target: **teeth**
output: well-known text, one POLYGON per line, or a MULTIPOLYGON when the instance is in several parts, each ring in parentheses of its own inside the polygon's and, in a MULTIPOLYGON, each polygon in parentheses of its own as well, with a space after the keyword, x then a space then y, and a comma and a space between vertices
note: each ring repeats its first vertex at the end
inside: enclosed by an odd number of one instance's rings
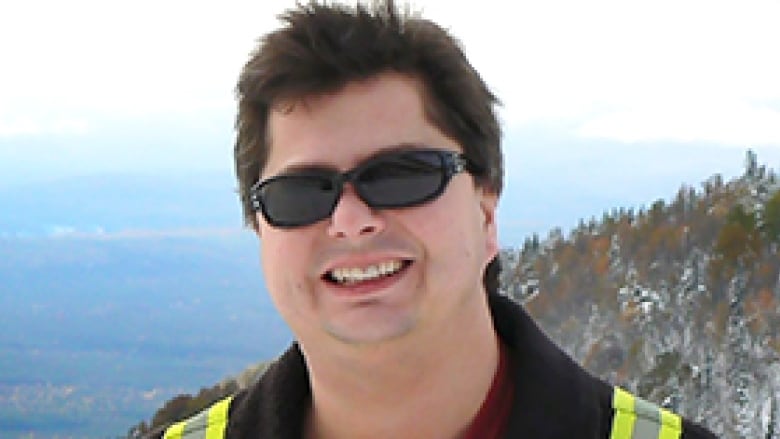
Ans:
POLYGON ((352 268, 339 268, 332 270, 330 274, 333 279, 339 283, 347 284, 370 280, 393 274, 399 271, 403 265, 401 261, 388 261, 362 268, 350 267, 352 268))

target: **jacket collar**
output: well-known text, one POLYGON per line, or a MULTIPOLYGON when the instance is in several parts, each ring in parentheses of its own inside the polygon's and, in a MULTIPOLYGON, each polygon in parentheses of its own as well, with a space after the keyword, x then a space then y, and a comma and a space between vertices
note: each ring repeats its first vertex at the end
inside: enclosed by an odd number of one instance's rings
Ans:
POLYGON ((611 388, 586 372, 544 334, 522 306, 504 295, 489 295, 491 311, 496 329, 500 337, 508 345, 515 389, 513 406, 506 437, 561 438, 600 438, 609 437, 609 421, 612 411, 604 411, 605 406, 610 408, 611 388))

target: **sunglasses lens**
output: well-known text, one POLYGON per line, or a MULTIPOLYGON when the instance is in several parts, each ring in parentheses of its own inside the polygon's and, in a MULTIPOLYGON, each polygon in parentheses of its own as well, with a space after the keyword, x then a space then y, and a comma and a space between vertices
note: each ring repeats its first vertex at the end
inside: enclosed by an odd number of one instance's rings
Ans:
POLYGON ((408 152, 382 158, 365 167, 356 177, 355 186, 360 195, 371 207, 380 208, 407 207, 422 203, 438 195, 444 187, 444 177, 442 157, 438 153, 427 151, 408 152))
POLYGON ((259 196, 262 200, 263 210, 267 220, 272 224, 279 227, 293 227, 311 224, 329 216, 334 206, 338 193, 338 189, 329 178, 318 176, 294 175, 285 175, 268 181, 261 187, 259 196))

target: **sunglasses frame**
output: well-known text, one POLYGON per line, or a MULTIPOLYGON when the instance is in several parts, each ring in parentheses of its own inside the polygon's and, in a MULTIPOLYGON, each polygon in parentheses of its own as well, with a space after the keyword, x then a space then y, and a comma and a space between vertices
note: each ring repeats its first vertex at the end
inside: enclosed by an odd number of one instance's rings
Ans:
POLYGON ((279 174, 257 182, 250 188, 250 198, 252 207, 256 213, 260 211, 268 224, 280 228, 291 228, 304 227, 318 222, 330 217, 343 194, 344 183, 351 183, 361 201, 373 209, 403 208, 421 205, 440 196, 444 191, 454 175, 464 171, 474 174, 476 170, 471 161, 462 153, 446 149, 426 148, 411 148, 384 152, 367 159, 351 169, 344 172, 317 167, 299 172, 295 172, 279 174), (440 161, 438 168, 441 173, 441 179, 437 190, 423 197, 406 203, 379 203, 371 201, 362 190, 359 179, 363 172, 386 161, 415 154, 435 154, 440 161), (276 220, 268 214, 262 195, 262 190, 264 186, 277 181, 297 177, 312 178, 331 183, 335 189, 335 197, 329 210, 328 214, 314 220, 301 222, 276 220))

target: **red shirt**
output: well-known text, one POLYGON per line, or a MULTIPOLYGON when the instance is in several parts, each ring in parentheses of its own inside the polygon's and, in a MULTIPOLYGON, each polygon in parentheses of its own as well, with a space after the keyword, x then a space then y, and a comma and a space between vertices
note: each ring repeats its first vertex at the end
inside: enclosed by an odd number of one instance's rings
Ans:
POLYGON ((463 437, 467 439, 500 439, 506 428, 511 410, 514 391, 514 385, 509 369, 509 360, 505 345, 501 341, 499 351, 499 364, 491 386, 480 409, 463 437))

